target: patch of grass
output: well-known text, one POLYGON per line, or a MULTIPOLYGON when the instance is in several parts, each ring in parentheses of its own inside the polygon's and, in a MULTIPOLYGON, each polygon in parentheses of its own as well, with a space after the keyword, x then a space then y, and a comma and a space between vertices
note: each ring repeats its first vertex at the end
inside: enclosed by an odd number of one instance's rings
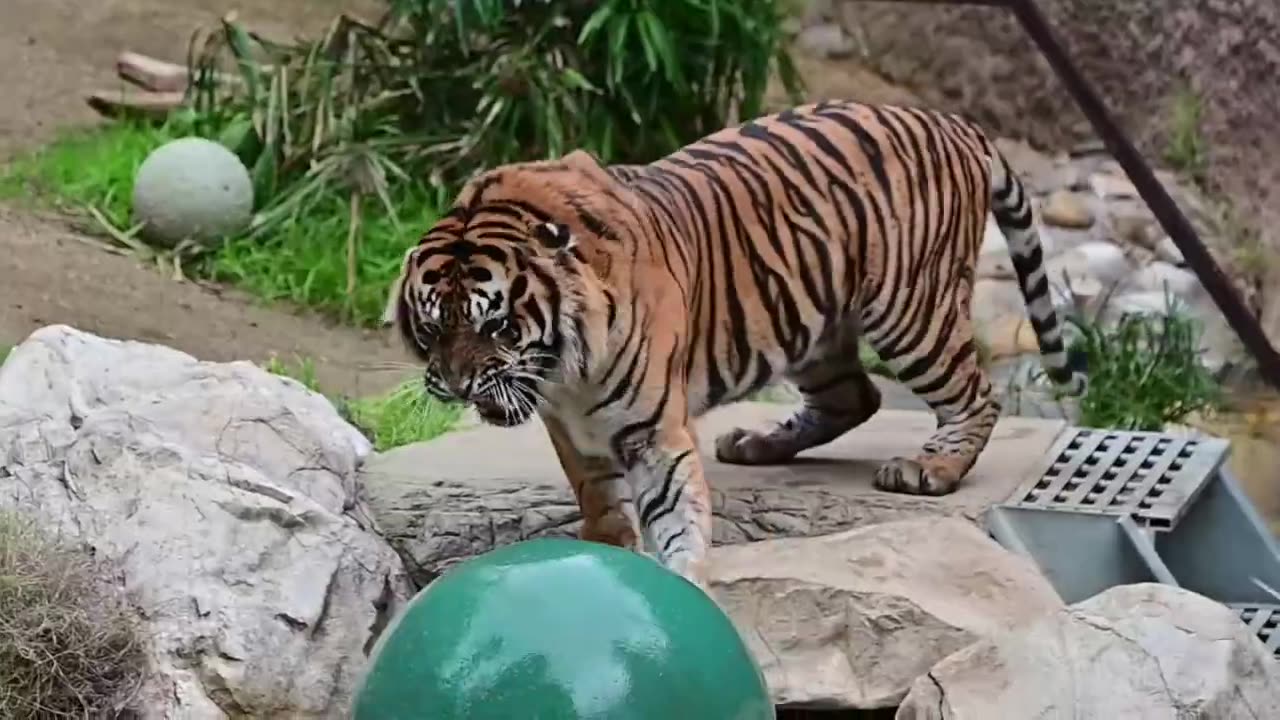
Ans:
POLYGON ((0 344, 0 365, 4 365, 3 364, 13 350, 13 346, 2 344, 0 344))
POLYGON ((1207 165, 1207 151, 1201 128, 1203 104, 1199 95, 1189 87, 1183 86, 1173 97, 1169 127, 1169 139, 1164 155, 1166 161, 1175 168, 1190 177, 1198 186, 1203 187, 1206 181, 1207 165))
POLYGON ((123 121, 90 128, 80 128, 63 132, 52 142, 16 159, 0 177, 0 197, 15 198, 27 196, 65 211, 81 215, 87 205, 95 206, 120 228, 129 226, 133 180, 138 168, 151 150, 185 133, 186 129, 170 123, 161 125, 123 121))
POLYGON ((410 443, 430 440, 451 430, 461 418, 462 410, 460 406, 441 403, 425 394, 419 381, 410 379, 384 395, 347 401, 345 405, 346 414, 351 422, 371 438, 376 450, 384 451, 410 443))
MULTIPOLYGON (((233 284, 267 301, 288 300, 357 325, 375 326, 384 306, 386 289, 394 278, 412 235, 435 222, 444 197, 420 184, 405 183, 391 191, 401 225, 398 229, 383 208, 373 203, 363 208, 356 223, 355 285, 350 287, 348 273, 353 264, 346 250, 353 218, 348 197, 335 192, 322 194, 293 209, 293 215, 270 232, 229 238, 222 246, 198 259, 190 268, 199 276, 233 284)), ((173 139, 190 135, 208 136, 218 130, 181 116, 162 125, 122 122, 64 134, 54 142, 14 161, 0 178, 0 197, 23 198, 84 217, 88 206, 97 207, 118 229, 131 226, 132 186, 137 169, 152 150, 173 139)))
POLYGON ((268 301, 288 300, 365 327, 376 326, 385 306, 387 289, 397 274, 406 249, 413 241, 412 233, 424 230, 438 218, 438 196, 422 187, 408 187, 397 193, 396 206, 402 229, 398 230, 390 217, 379 206, 366 206, 359 228, 355 284, 348 295, 349 262, 345 247, 351 219, 348 199, 334 194, 325 194, 274 233, 233 238, 204 260, 201 273, 213 279, 234 284, 268 301))
POLYGON ((27 519, 10 511, 0 511, 0 717, 12 719, 114 717, 131 701, 140 684, 146 663, 134 613, 104 578, 112 577, 111 569, 82 550, 52 538, 27 519))
MULTIPOLYGON (((371 440, 378 451, 384 451, 407 444, 433 439, 453 429, 463 413, 460 406, 440 403, 424 393, 421 383, 416 380, 408 380, 385 394, 355 399, 329 398, 345 420, 355 426, 371 440)), ((316 379, 314 360, 307 357, 296 357, 293 362, 283 361, 273 354, 262 367, 268 372, 296 380, 313 392, 323 393, 316 379)))
POLYGON ((1134 430, 1159 431, 1170 423, 1180 422, 1189 415, 1219 409, 1225 400, 1217 381, 1200 360, 1200 330, 1197 322, 1172 307, 1163 314, 1125 314, 1109 326, 1074 318, 1070 320, 1081 331, 1075 346, 1087 352, 1089 387, 1080 401, 1081 424, 1092 427, 1134 430))
POLYGON ((310 357, 295 358, 296 362, 292 363, 286 363, 273 353, 263 367, 267 372, 296 380, 309 390, 316 392, 321 392, 316 378, 314 362, 310 357))

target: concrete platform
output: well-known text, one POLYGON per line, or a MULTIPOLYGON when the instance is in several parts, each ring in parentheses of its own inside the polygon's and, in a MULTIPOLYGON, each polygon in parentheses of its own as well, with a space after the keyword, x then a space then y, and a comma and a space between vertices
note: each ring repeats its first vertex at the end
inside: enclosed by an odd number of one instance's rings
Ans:
MULTIPOLYGON (((931 413, 884 409, 866 424, 829 445, 811 450, 784 466, 750 467, 721 464, 712 459, 714 437, 734 425, 755 427, 786 418, 792 406, 772 403, 740 403, 715 410, 699 422, 697 432, 713 493, 715 543, 754 541, 774 537, 824 534, 856 526, 928 515, 959 516, 978 523, 987 508, 1008 498, 1025 479, 1040 469, 1043 457, 1066 426, 1062 420, 1002 417, 980 461, 954 494, 938 498, 899 495, 876 490, 871 483, 877 464, 895 455, 912 455, 936 426, 931 413)), ((411 563, 411 570, 423 582, 453 563, 505 543, 536 536, 575 533, 578 516, 574 498, 542 426, 535 422, 513 429, 472 426, 431 441, 372 456, 362 471, 363 494, 383 533, 411 563)))

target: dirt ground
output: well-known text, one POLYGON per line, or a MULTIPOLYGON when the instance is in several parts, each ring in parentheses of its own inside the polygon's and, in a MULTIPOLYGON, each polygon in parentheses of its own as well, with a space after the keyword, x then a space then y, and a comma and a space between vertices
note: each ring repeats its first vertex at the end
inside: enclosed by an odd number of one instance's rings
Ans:
MULTIPOLYGON (((404 375, 377 367, 407 358, 386 334, 343 327, 282 305, 265 306, 229 289, 213 290, 172 279, 129 258, 112 255, 81 242, 66 222, 14 207, 0 206, 0 345, 17 344, 35 328, 59 322, 105 336, 163 343, 207 360, 264 360, 274 352, 287 359, 295 355, 315 359, 320 386, 330 393, 363 394, 384 389, 404 375)), ((92 89, 119 87, 113 65, 117 53, 131 49, 175 62, 183 62, 191 34, 200 25, 212 25, 230 9, 267 36, 282 38, 313 34, 345 8, 371 17, 381 4, 375 0, 130 0, 5 0, 0 34, 0 160, 51 138, 59 129, 99 121, 83 100, 92 89)), ((859 69, 800 59, 813 98, 841 96, 883 101, 902 100, 907 96, 859 69)))

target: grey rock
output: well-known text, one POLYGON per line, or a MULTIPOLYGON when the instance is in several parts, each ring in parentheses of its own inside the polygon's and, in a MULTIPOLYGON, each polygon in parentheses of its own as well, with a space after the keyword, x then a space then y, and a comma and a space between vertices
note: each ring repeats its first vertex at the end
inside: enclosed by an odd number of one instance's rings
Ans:
POLYGON ((1008 631, 1061 609, 1062 603, 1051 586, 1027 559, 1004 550, 973 524, 954 518, 923 518, 873 525, 822 537, 774 540, 715 548, 712 553, 712 592, 742 633, 760 663, 775 704, 828 709, 864 709, 893 707, 904 697, 912 682, 938 661, 984 637, 1008 631))
POLYGON ((373 641, 386 619, 408 599, 411 591, 401 563, 355 497, 356 468, 371 449, 367 440, 341 419, 328 401, 292 380, 276 377, 249 363, 208 364, 166 347, 105 339, 64 326, 40 328, 14 350, 0 371, 0 507, 15 509, 85 545, 120 568, 117 581, 137 609, 148 639, 149 674, 134 707, 141 718, 342 717, 373 641))
POLYGON ((1019 628, 993 635, 951 655, 915 680, 898 713, 897 720, 985 720, 993 718, 1041 718, 1045 720, 1164 720, 1170 718, 1210 718, 1226 720, 1252 720, 1280 717, 1280 664, 1230 608, 1184 589, 1158 583, 1118 586, 1019 628))
MULTIPOLYGON (((960 517, 977 523, 992 504, 1005 500, 1037 467, 1065 425, 1060 421, 1006 418, 997 425, 990 444, 956 492, 944 497, 907 496, 875 490, 871 481, 878 463, 896 455, 913 455, 937 425, 932 413, 883 409, 864 425, 825 446, 809 450, 786 465, 746 467, 716 463, 712 449, 715 437, 733 426, 765 427, 792 414, 792 404, 741 402, 715 410, 695 424, 702 460, 712 493, 714 543, 727 544, 786 537, 822 535, 868 524, 923 517, 960 517)), ((371 456, 360 469, 361 489, 385 536, 401 555, 416 582, 423 585, 457 563, 500 545, 533 537, 575 535, 580 519, 575 500, 541 424, 535 420, 516 428, 477 427, 371 456)))

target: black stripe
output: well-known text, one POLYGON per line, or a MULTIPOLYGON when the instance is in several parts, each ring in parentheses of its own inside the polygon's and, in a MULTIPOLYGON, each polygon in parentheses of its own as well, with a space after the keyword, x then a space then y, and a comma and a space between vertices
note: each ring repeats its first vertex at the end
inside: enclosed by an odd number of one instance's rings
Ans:
POLYGON ((677 454, 673 459, 656 496, 650 498, 644 505, 639 514, 639 519, 644 527, 649 527, 656 518, 670 513, 673 509, 683 491, 683 485, 677 489, 676 494, 672 497, 671 508, 666 509, 655 517, 667 499, 675 475, 681 463, 692 453, 691 449, 677 454))

